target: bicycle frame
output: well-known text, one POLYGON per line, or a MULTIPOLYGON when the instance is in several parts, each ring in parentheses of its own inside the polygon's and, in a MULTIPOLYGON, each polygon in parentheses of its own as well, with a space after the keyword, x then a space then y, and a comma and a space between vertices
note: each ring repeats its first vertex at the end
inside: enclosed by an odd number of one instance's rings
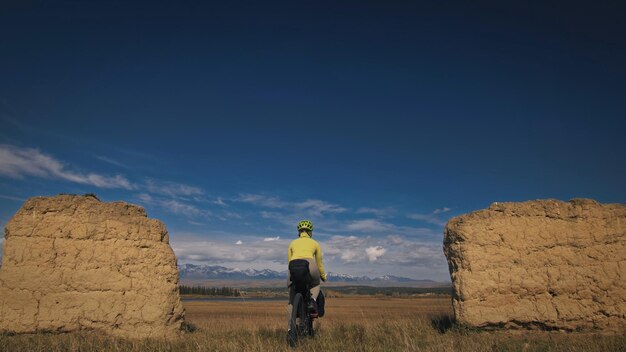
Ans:
POLYGON ((294 286, 289 288, 294 292, 292 301, 290 302, 292 305, 292 310, 290 318, 288 336, 287 336, 289 345, 293 347, 295 346, 299 338, 306 336, 314 337, 315 332, 313 326, 314 320, 319 316, 308 310, 309 304, 311 302, 310 285, 306 284, 304 285, 293 285, 294 286), (295 290, 296 286, 300 288, 299 290, 295 290))

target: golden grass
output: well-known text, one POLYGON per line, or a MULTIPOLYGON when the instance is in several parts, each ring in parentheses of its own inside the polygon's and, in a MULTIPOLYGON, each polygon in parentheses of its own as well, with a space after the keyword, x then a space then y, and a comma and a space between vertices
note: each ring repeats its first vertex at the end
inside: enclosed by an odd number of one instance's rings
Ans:
POLYGON ((5 351, 236 351, 460 351, 626 351, 626 335, 604 335, 593 333, 574 333, 527 331, 482 331, 463 329, 448 325, 451 312, 450 298, 390 298, 353 297, 349 298, 328 298, 327 303, 327 316, 317 321, 317 336, 313 339, 305 339, 296 349, 290 349, 286 343, 286 307, 284 302, 251 302, 239 303, 217 302, 186 302, 187 321, 197 329, 177 341, 144 340, 132 341, 109 337, 95 332, 91 333, 0 335, 0 350, 5 351))

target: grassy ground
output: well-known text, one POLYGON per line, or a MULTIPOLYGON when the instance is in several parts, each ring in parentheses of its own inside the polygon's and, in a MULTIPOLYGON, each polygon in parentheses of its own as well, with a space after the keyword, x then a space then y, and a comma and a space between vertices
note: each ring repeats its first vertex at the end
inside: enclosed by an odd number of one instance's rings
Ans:
POLYGON ((7 351, 251 351, 479 351, 626 351, 626 335, 605 335, 590 333, 579 333, 508 331, 485 332, 458 328, 450 324, 451 308, 449 298, 374 298, 361 297, 357 298, 331 298, 327 300, 327 316, 317 321, 318 335, 313 339, 307 339, 296 349, 288 348, 286 342, 286 308, 284 302, 256 302, 236 303, 214 302, 186 302, 187 321, 197 329, 177 341, 142 340, 131 341, 108 337, 102 334, 94 333, 0 335, 0 351, 7 351))

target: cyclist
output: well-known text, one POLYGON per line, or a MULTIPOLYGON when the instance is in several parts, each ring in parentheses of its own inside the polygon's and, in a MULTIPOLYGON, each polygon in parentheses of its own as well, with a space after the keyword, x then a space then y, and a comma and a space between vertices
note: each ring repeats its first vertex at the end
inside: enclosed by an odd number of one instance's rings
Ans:
MULTIPOLYGON (((325 282, 327 278, 324 269, 322 261, 322 252, 319 243, 312 239, 313 224, 308 220, 304 220, 297 223, 298 238, 292 241, 288 250, 288 261, 300 259, 308 261, 309 271, 312 279, 310 291, 314 310, 318 312, 317 300, 320 293, 320 280, 325 282)), ((294 287, 289 278, 290 292, 290 300, 289 311, 291 311, 291 303, 294 293, 294 287)), ((320 307, 320 316, 323 315, 323 303, 320 307)))

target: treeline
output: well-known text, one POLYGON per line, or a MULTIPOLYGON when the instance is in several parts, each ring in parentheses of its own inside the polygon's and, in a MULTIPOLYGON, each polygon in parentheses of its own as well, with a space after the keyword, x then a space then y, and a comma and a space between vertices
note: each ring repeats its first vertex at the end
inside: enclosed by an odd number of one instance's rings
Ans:
POLYGON ((195 286, 179 285, 179 290, 180 294, 191 294, 200 295, 217 296, 240 297, 241 293, 238 289, 229 287, 215 287, 195 286))

